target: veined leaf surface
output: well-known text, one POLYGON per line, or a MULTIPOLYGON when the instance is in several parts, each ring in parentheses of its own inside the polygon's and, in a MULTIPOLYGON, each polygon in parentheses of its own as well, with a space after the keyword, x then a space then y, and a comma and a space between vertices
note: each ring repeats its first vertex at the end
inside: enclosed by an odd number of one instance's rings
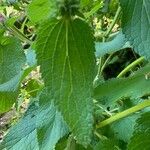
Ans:
POLYGON ((120 0, 120 3, 122 8, 123 14, 122 21, 123 31, 128 39, 133 45, 135 51, 141 55, 147 57, 145 58, 150 59, 150 0, 120 0))
POLYGON ((92 134, 93 118, 92 114, 93 110, 92 106, 93 104, 91 96, 92 94, 92 84, 94 76, 95 68, 94 48, 94 44, 89 26, 83 21, 77 18, 73 19, 69 17, 64 17, 63 19, 57 20, 48 20, 44 22, 39 31, 36 45, 38 65, 40 65, 43 79, 44 79, 45 85, 48 89, 50 97, 47 101, 40 101, 43 103, 48 104, 49 100, 53 101, 55 105, 57 105, 75 136, 77 141, 85 145, 89 144, 91 135, 92 134))

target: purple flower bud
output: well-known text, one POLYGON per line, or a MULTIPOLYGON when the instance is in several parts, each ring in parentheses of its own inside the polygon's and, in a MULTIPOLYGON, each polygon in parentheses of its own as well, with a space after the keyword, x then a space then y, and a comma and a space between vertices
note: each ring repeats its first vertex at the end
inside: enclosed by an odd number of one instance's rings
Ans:
POLYGON ((0 23, 3 23, 5 19, 3 15, 1 13, 0 15, 0 23))

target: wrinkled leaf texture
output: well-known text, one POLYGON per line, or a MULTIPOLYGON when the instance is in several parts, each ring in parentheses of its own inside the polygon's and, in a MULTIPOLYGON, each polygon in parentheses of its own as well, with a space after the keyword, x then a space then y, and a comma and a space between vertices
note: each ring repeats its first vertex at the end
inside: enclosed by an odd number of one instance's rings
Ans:
POLYGON ((38 35, 36 46, 37 59, 38 63, 41 67, 41 71, 45 84, 48 89, 50 99, 41 101, 41 105, 48 105, 50 100, 54 103, 62 113, 65 120, 68 124, 70 128, 78 142, 86 146, 90 143, 91 139, 93 122, 93 118, 92 114, 93 110, 92 93, 92 84, 94 76, 95 68, 94 48, 94 44, 89 26, 82 20, 69 17, 64 17, 59 20, 56 19, 48 20, 41 25, 38 35))

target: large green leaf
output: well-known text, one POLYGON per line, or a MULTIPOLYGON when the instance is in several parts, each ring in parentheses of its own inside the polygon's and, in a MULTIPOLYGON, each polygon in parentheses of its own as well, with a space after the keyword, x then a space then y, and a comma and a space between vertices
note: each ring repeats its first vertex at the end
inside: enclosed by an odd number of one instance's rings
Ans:
POLYGON ((141 55, 146 57, 146 58, 150 59, 150 0, 120 0, 120 3, 122 8, 123 14, 122 21, 123 31, 126 35, 129 41, 130 40, 134 47, 135 51, 141 55))
MULTIPOLYGON (((0 147, 1 150, 5 149, 14 150, 41 150, 39 149, 48 150, 53 150, 53 149, 58 141, 61 137, 68 133, 68 129, 66 124, 63 120, 62 116, 61 115, 56 109, 53 104, 50 103, 48 106, 39 106, 38 103, 38 98, 36 101, 31 104, 24 116, 19 122, 10 129, 8 133, 4 138, 4 139, 1 144, 0 147)), ((44 92, 40 95, 40 99, 45 101, 46 100, 48 100, 46 96, 45 100, 45 96, 44 92)))
POLYGON ((144 114, 141 116, 142 117, 138 119, 134 130, 135 130, 132 137, 130 142, 128 146, 128 150, 142 150, 140 149, 149 150, 150 148, 150 112, 148 112, 144 114))
MULTIPOLYGON (((49 101, 53 101, 57 105, 59 109, 62 113, 69 126, 74 134, 75 138, 81 143, 85 145, 89 144, 91 135, 92 134, 93 118, 92 114, 93 110, 93 104, 91 96, 92 90, 92 84, 95 70, 94 45, 90 31, 89 26, 83 21, 77 18, 76 19, 65 17, 60 20, 48 20, 44 22, 39 31, 36 45, 38 65, 40 65, 43 79, 44 79, 45 85, 48 89, 49 97, 49 101)), ((41 101, 41 102, 48 106, 48 101, 41 101)))
POLYGON ((18 40, 14 38, 10 37, 1 37, 0 42, 0 73, 1 71, 0 78, 0 113, 7 111, 12 105, 15 101, 17 97, 18 93, 18 88, 21 78, 23 74, 22 68, 25 63, 25 57, 24 53, 22 49, 21 42, 18 40))
POLYGON ((97 86, 94 90, 94 98, 101 101, 104 104, 111 104, 114 102, 123 98, 131 97, 132 98, 138 98, 146 94, 150 94, 150 79, 146 76, 149 74, 150 70, 150 64, 148 64, 148 65, 144 67, 135 73, 134 75, 127 78, 116 79, 112 79, 104 82, 97 86))

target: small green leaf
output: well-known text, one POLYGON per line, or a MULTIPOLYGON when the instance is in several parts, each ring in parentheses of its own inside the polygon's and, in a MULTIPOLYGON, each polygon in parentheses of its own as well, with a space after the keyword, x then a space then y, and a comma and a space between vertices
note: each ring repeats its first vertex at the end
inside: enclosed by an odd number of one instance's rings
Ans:
POLYGON ((150 148, 150 112, 148 112, 144 114, 137 120, 134 130, 135 130, 131 139, 130 143, 128 145, 128 150, 142 150, 140 149, 149 150, 150 148))
POLYGON ((118 51, 122 49, 131 47, 129 43, 129 41, 128 43, 123 33, 121 32, 119 32, 115 37, 113 40, 106 42, 96 42, 95 45, 96 53, 96 57, 101 57, 108 53, 112 53, 118 51))
POLYGON ((27 14, 31 20, 32 22, 36 23, 40 23, 44 20, 55 15, 55 3, 57 3, 53 0, 33 0, 28 6, 27 10, 27 14))
POLYGON ((134 129, 134 127, 136 120, 139 116, 139 114, 136 114, 132 115, 128 117, 122 119, 118 121, 113 123, 110 128, 111 128, 111 129, 114 133, 115 138, 119 138, 117 139, 122 140, 127 143, 128 143, 133 133, 134 129))
POLYGON ((149 94, 150 92, 150 80, 147 76, 147 75, 150 71, 150 64, 146 64, 148 65, 144 67, 136 72, 134 75, 127 78, 116 79, 112 79, 104 82, 97 86, 94 90, 94 98, 101 101, 104 105, 107 104, 111 104, 123 98, 127 98, 129 97, 134 98, 138 98, 146 94, 149 94))
POLYGON ((37 62, 36 61, 36 55, 34 50, 29 48, 26 52, 25 55, 26 53, 26 61, 29 66, 35 66, 37 62))
POLYGON ((48 20, 42 24, 39 31, 36 45, 38 66, 40 64, 43 79, 50 95, 48 101, 40 101, 46 105, 49 105, 49 101, 52 101, 58 107, 78 142, 84 145, 88 145, 90 143, 91 139, 93 124, 93 118, 92 114, 93 110, 92 93, 92 85, 95 73, 94 45, 90 29, 88 25, 83 21, 77 18, 75 19, 66 17, 59 20, 48 20))
POLYGON ((139 54, 146 57, 148 59, 150 59, 150 1, 148 0, 120 0, 120 2, 122 9, 123 13, 122 20, 123 33, 124 32, 127 38, 133 45, 135 51, 139 54))

